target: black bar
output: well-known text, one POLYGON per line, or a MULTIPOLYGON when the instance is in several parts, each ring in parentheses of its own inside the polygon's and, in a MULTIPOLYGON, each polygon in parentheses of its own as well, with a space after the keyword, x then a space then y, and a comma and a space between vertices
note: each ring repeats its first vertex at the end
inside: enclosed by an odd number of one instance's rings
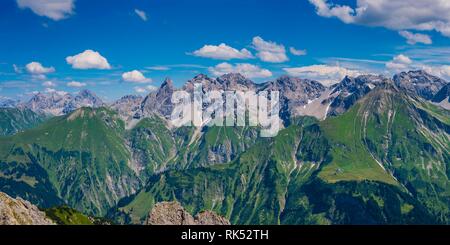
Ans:
POLYGON ((14 242, 40 242, 60 244, 76 242, 82 244, 92 244, 92 242, 108 242, 121 243, 127 245, 131 242, 137 242, 144 244, 151 242, 176 242, 180 244, 193 242, 206 244, 237 243, 253 243, 262 244, 268 242, 297 242, 349 242, 359 244, 364 244, 370 242, 387 242, 391 243, 418 242, 441 242, 450 241, 450 231, 449 226, 0 226, 0 239, 2 243, 7 241, 14 242), (187 233, 185 232, 206 234, 206 232, 215 232, 214 239, 193 239, 182 239, 182 235, 187 233), (238 236, 226 237, 227 230, 238 234, 238 236), (267 230, 267 237, 260 234, 265 234, 267 230))

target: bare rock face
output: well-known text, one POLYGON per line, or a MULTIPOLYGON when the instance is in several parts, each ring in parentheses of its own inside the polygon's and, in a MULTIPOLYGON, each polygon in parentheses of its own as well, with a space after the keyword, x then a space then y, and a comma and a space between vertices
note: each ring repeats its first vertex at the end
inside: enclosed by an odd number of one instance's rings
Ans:
POLYGON ((177 202, 173 201, 174 202, 162 202, 158 203, 154 206, 147 219, 145 223, 147 225, 230 225, 230 222, 226 219, 211 211, 204 211, 198 214, 194 217, 190 214, 177 202))
POLYGON ((193 217, 177 202, 162 202, 156 204, 153 208, 146 222, 146 225, 192 225, 195 223, 193 217))
POLYGON ((35 95, 27 102, 20 106, 22 106, 31 110, 37 113, 47 114, 49 115, 58 116, 67 114, 77 109, 82 107, 86 107, 97 108, 105 105, 103 101, 96 95, 92 92, 88 90, 81 90, 77 95, 73 95, 69 93, 58 91, 47 93, 39 93, 35 95))
POLYGON ((157 113, 163 116, 167 119, 169 119, 173 109, 173 105, 171 101, 171 97, 175 90, 172 79, 167 78, 162 84, 160 88, 156 91, 152 92, 143 99, 141 106, 141 112, 134 116, 137 117, 142 117, 142 116, 146 117, 157 113))
POLYGON ((375 88, 384 84, 389 84, 393 83, 391 79, 382 76, 372 75, 361 75, 357 77, 345 77, 341 82, 331 86, 331 93, 329 98, 331 99, 331 103, 327 112, 328 116, 337 116, 344 113, 358 101, 375 88))
POLYGON ((4 193, 0 192, 0 225, 51 225, 56 224, 46 217, 45 213, 41 211, 34 205, 29 202, 22 199, 20 197, 15 199, 11 197, 4 193))
POLYGON ((111 108, 118 112, 121 118, 126 122, 132 120, 134 116, 140 109, 141 104, 143 99, 141 96, 131 95, 126 95, 121 98, 113 103, 112 105, 111 103, 111 108))
POLYGON ((262 85, 261 91, 279 91, 280 95, 280 116, 285 123, 289 121, 292 116, 300 116, 298 115, 303 113, 298 113, 300 108, 307 106, 310 102, 317 99, 326 91, 326 87, 318 82, 312 80, 306 79, 301 79, 287 76, 283 76, 275 80, 262 85))
POLYGON ((450 83, 449 83, 445 86, 433 97, 432 102, 433 102, 448 110, 450 110, 450 83))
POLYGON ((394 76, 394 80, 396 85, 401 88, 405 89, 409 93, 417 95, 427 100, 431 100, 436 93, 443 87, 448 83, 444 80, 435 76, 431 75, 424 71, 419 70, 415 71, 403 72, 394 76))
POLYGON ((230 225, 230 222, 225 218, 219 215, 214 212, 210 211, 204 211, 197 214, 194 219, 197 225, 230 225))

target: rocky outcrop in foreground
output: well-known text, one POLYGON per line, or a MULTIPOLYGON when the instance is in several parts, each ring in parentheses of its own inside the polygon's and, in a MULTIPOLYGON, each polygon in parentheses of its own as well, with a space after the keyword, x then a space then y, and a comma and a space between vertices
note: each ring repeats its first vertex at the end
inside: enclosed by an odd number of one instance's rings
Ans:
POLYGON ((199 213, 194 217, 185 210, 178 202, 174 201, 175 202, 162 202, 158 203, 154 206, 147 219, 145 223, 147 225, 230 225, 230 222, 228 220, 212 211, 204 211, 199 213))
POLYGON ((40 211, 37 207, 29 202, 24 200, 19 197, 15 199, 11 197, 4 193, 0 192, 0 225, 51 225, 55 223, 47 218, 44 212, 40 211))

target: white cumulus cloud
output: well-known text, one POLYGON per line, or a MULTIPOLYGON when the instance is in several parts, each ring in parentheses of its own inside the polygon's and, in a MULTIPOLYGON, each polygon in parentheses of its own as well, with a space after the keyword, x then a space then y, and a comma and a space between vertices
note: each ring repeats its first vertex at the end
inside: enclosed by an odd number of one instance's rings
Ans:
POLYGON ((421 69, 426 71, 426 72, 431 74, 448 80, 449 78, 450 80, 450 65, 439 65, 435 66, 423 65, 420 67, 419 68, 421 69))
POLYGON ((18 3, 19 8, 24 9, 28 8, 32 10, 35 14, 49 18, 56 21, 67 18, 74 13, 75 3, 74 5, 75 0, 17 0, 17 5, 18 3))
POLYGON ((80 82, 76 81, 70 81, 72 82, 68 82, 67 85, 68 87, 72 87, 77 88, 88 86, 86 85, 88 84, 80 82))
POLYGON ((324 65, 312 65, 310 66, 297 67, 289 68, 283 68, 289 75, 318 81, 327 86, 334 84, 341 81, 345 76, 356 76, 362 73, 356 70, 353 70, 338 66, 324 65))
POLYGON ((418 43, 427 44, 432 44, 432 40, 430 36, 425 34, 415 33, 414 33, 407 31, 400 31, 399 34, 406 39, 408 44, 414 45, 418 43))
POLYGON ((225 44, 226 43, 222 43, 217 46, 215 45, 205 45, 201 48, 200 49, 193 52, 192 54, 196 56, 202 57, 222 60, 239 59, 248 59, 253 58, 253 56, 250 51, 244 48, 245 49, 238 50, 225 44))
POLYGON ((43 91, 46 93, 52 94, 56 94, 60 96, 63 96, 69 93, 65 91, 56 90, 52 88, 47 88, 43 91))
POLYGON ((55 72, 55 69, 52 67, 44 67, 41 63, 33 61, 33 62, 28 63, 25 68, 26 68, 27 72, 34 75, 41 75, 49 73, 55 72))
POLYGON ((42 83, 42 86, 47 87, 56 87, 56 84, 54 82, 50 81, 46 81, 42 83))
POLYGON ((147 13, 143 11, 138 9, 135 9, 134 11, 136 14, 137 15, 144 21, 147 21, 148 19, 146 14, 147 13))
POLYGON ((258 36, 257 36, 253 38, 252 44, 254 49, 257 50, 257 57, 261 59, 262 61, 274 63, 281 63, 289 60, 289 59, 286 54, 286 50, 284 46, 270 41, 266 41, 260 37, 258 36))
POLYGON ((127 82, 140 83, 148 83, 153 81, 149 78, 146 78, 141 72, 137 70, 133 70, 133 71, 123 73, 122 75, 122 79, 127 82))
POLYGON ((316 7, 316 12, 319 16, 328 17, 335 17, 346 23, 352 23, 362 25, 383 27, 394 30, 407 30, 430 31, 434 30, 439 32, 445 36, 450 37, 450 5, 448 0, 357 0, 355 8, 345 5, 340 5, 333 3, 338 1, 320 0, 310 0, 308 1, 316 7))
POLYGON ((76 55, 66 57, 66 62, 71 65, 72 65, 72 68, 77 69, 111 69, 111 67, 106 58, 104 57, 98 52, 91 50, 85 50, 85 51, 76 55))
POLYGON ((409 69, 411 64, 413 63, 411 59, 409 57, 402 54, 395 56, 392 60, 386 63, 386 68, 387 68, 392 71, 397 72, 403 71, 409 69))
POLYGON ((220 76, 224 74, 231 73, 239 73, 248 78, 265 78, 270 77, 272 76, 272 72, 268 70, 252 64, 244 63, 233 65, 226 62, 224 62, 212 67, 208 68, 209 72, 215 76, 220 76))
POLYGON ((290 53, 296 56, 303 56, 307 54, 307 51, 305 50, 300 50, 293 47, 290 47, 289 49, 290 53))
POLYGON ((134 87, 135 92, 140 93, 148 93, 156 91, 158 89, 157 87, 152 85, 147 85, 149 86, 141 87, 134 87))

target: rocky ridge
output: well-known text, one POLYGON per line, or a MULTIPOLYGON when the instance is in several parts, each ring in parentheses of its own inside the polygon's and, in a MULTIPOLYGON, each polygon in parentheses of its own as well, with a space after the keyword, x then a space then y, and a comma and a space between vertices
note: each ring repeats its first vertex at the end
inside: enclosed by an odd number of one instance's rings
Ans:
POLYGON ((180 203, 175 201, 171 202, 161 202, 156 204, 153 208, 145 222, 146 225, 230 225, 229 221, 214 212, 210 211, 205 211, 201 212, 194 216, 194 217, 183 208, 180 203))
POLYGON ((52 225, 56 223, 46 217, 45 213, 41 211, 34 205, 29 202, 24 200, 19 197, 15 199, 0 191, 0 225, 52 225))
POLYGON ((57 91, 52 92, 48 93, 38 93, 33 96, 29 101, 20 105, 21 106, 29 109, 37 113, 46 114, 56 116, 67 114, 79 108, 84 107, 88 107, 97 108, 105 105, 105 103, 96 95, 92 92, 88 90, 81 90, 78 94, 74 95, 65 92, 57 91))

